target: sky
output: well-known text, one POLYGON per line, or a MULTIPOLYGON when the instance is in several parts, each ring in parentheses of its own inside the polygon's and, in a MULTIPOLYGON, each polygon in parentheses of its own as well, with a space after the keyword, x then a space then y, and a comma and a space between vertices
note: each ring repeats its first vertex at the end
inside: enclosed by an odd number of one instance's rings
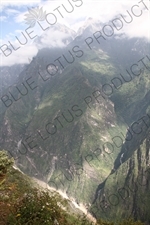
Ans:
MULTIPOLYGON (((18 42, 15 37, 20 38, 21 32, 25 33, 25 30, 30 26, 26 22, 25 18, 29 17, 29 10, 36 7, 42 8, 43 12, 49 13, 49 19, 52 23, 57 17, 57 22, 64 25, 77 32, 79 28, 83 26, 88 18, 90 17, 103 23, 107 23, 121 14, 126 14, 127 10, 131 11, 131 6, 137 5, 134 10, 135 13, 139 14, 142 9, 142 15, 138 17, 134 17, 134 19, 132 23, 125 26, 120 32, 124 32, 129 38, 136 37, 144 37, 148 41, 150 41, 150 28, 149 24, 150 20, 150 0, 137 1, 133 0, 124 0, 126 1, 118 0, 113 1, 107 0, 91 0, 93 1, 86 0, 33 0, 35 1, 29 0, 0 0, 0 46, 7 44, 9 40, 17 49, 18 42), (62 3, 67 9, 70 5, 69 1, 71 2, 74 7, 74 12, 68 13, 63 9, 62 3), (55 9, 59 7, 61 14, 55 9), (52 12, 55 16, 55 19, 51 14, 52 12), (147 5, 148 10, 144 5, 147 5)), ((7 58, 0 50, 1 56, 1 66, 6 65, 10 66, 16 63, 28 63, 29 59, 36 55, 38 51, 38 47, 33 38, 32 41, 28 39, 28 43, 25 45, 20 47, 20 50, 14 51, 7 58)), ((62 40, 66 34, 60 31, 50 32, 42 31, 36 23, 33 28, 34 32, 31 36, 38 35, 38 36, 43 35, 43 47, 48 47, 50 42, 55 44, 60 47, 64 46, 62 40)), ((44 25, 44 21, 40 23, 44 25)), ((4 49, 5 47, 1 48, 4 49)))

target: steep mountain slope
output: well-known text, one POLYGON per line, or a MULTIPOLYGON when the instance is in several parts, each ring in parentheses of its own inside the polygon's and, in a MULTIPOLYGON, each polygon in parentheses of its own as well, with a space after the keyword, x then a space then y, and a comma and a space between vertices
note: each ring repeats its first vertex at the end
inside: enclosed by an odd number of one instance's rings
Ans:
MULTIPOLYGON (((131 184, 138 179, 141 173, 141 169, 146 170, 148 164, 139 164, 143 153, 149 154, 143 145, 142 152, 138 150, 142 144, 148 139, 149 133, 149 120, 146 116, 147 126, 140 122, 133 128, 132 124, 144 116, 149 112, 149 67, 145 67, 141 62, 137 64, 141 70, 140 75, 132 75, 130 82, 125 81, 129 76, 126 70, 130 68, 144 57, 146 65, 149 65, 148 50, 149 43, 142 39, 133 39, 129 40, 127 45, 127 39, 119 39, 113 38, 101 45, 95 42, 92 51, 88 49, 84 40, 81 36, 77 38, 64 49, 57 48, 51 49, 42 49, 28 67, 26 71, 23 71, 18 80, 18 90, 15 86, 9 89, 2 103, 3 111, 1 118, 1 134, 0 141, 2 148, 9 149, 10 153, 15 157, 17 165, 21 170, 30 175, 38 178, 46 182, 57 189, 61 189, 78 202, 85 204, 88 209, 97 217, 109 217, 114 220, 115 207, 105 206, 110 210, 106 216, 105 210, 100 211, 95 204, 104 197, 103 189, 109 194, 115 190, 118 181, 122 185, 131 184), (122 85, 119 89, 118 79, 116 84, 112 83, 113 78, 120 78, 120 74, 123 74, 122 85), (139 133, 139 129, 138 125, 143 128, 143 132, 139 133), (127 130, 131 125, 134 131, 127 130), (129 175, 135 179, 128 179, 129 175), (116 184, 112 184, 113 178, 116 184), (142 51, 138 50, 142 47, 142 51), (122 175, 123 168, 125 170, 122 175)), ((133 211, 132 215, 149 221, 149 215, 147 207, 144 209, 145 215, 138 212, 141 202, 137 200, 133 192, 128 205, 129 212, 133 211)), ((117 207, 117 218, 130 215, 125 211, 127 207, 122 207, 121 203, 117 207), (120 206, 123 208, 123 212, 118 211, 120 206)), ((140 188, 138 194, 146 189, 140 188)), ((91 29, 85 31, 90 35, 91 29)), ((137 74, 139 68, 133 71, 137 74)), ((146 190, 150 190, 148 185, 146 190)))
POLYGON ((119 169, 108 177, 103 188, 99 189, 99 194, 97 199, 93 206, 91 207, 91 211, 98 219, 100 215, 103 215, 102 218, 108 218, 116 220, 116 214, 117 218, 121 218, 134 217, 137 221, 140 217, 140 219, 145 222, 146 220, 148 225, 150 220, 149 205, 149 197, 150 199, 149 192, 150 188, 149 183, 150 176, 149 171, 150 173, 149 149, 149 138, 147 137, 143 143, 132 155, 126 162, 120 165, 119 169))
MULTIPOLYGON (((76 203, 73 199, 69 199, 67 195, 61 192, 57 192, 57 191, 50 187, 45 183, 39 180, 28 177, 13 164, 13 158, 9 159, 6 151, 0 151, 0 215, 0 225, 22 225, 27 224, 38 225, 42 224, 49 225, 88 225, 114 225, 114 223, 110 223, 102 220, 97 221, 89 214, 87 214, 86 210, 83 206, 76 203)), ((132 219, 120 222, 118 225, 122 225, 126 224, 131 225, 145 225, 139 221, 136 222, 132 219)))
POLYGON ((0 89, 1 93, 0 93, 2 97, 2 93, 10 86, 15 83, 15 82, 19 77, 20 73, 25 69, 25 65, 15 65, 10 67, 6 66, 0 67, 0 75, 1 73, 0 80, 0 89))
MULTIPOLYGON (((112 136, 116 131, 112 130, 117 124, 113 103, 107 99, 100 98, 98 103, 91 94, 101 86, 100 82, 102 78, 97 71, 86 69, 89 64, 97 65, 98 69, 102 74, 104 70, 101 66, 104 63, 99 64, 92 61, 97 55, 96 51, 93 56, 89 59, 89 63, 77 63, 68 68, 57 77, 52 78, 49 82, 25 96, 10 106, 6 112, 3 129, 8 132, 9 121, 7 124, 7 118, 11 118, 9 137, 5 136, 5 143, 9 143, 7 148, 11 149, 15 149, 15 145, 21 141, 20 152, 26 152, 23 142, 26 145, 25 139, 29 136, 35 139, 34 144, 36 147, 32 149, 28 148, 27 155, 19 155, 18 162, 22 169, 25 168, 25 171, 33 175, 37 174, 38 177, 46 179, 51 177, 50 183, 55 182, 56 176, 63 172, 61 176, 62 180, 61 184, 59 180, 56 185, 65 190, 70 194, 74 196, 78 199, 82 197, 84 202, 91 198, 92 191, 93 187, 90 188, 88 194, 85 184, 88 188, 91 182, 89 178, 94 179, 94 183, 99 180, 99 175, 103 177, 108 176, 109 172, 112 168, 113 164, 112 158, 115 159, 117 153, 117 149, 110 158, 106 150, 104 157, 108 157, 109 167, 102 161, 98 167, 99 159, 94 157, 92 164, 96 168, 90 169, 90 153, 95 151, 95 156, 103 153, 99 150, 94 150, 100 147, 105 139, 110 141, 112 136), (78 193, 73 193, 74 185, 77 187, 81 184, 81 181, 85 182, 82 189, 78 190, 78 193), (87 104, 90 98, 92 100, 91 105, 87 104), (17 138, 14 140, 14 131, 17 138), (104 171, 102 176, 101 170, 104 171), (40 96, 38 100, 37 94, 40 96), (92 78, 95 74, 95 79, 92 78), (83 190, 85 190, 85 195, 83 190)), ((109 64, 107 54, 103 54, 103 61, 109 64)), ((37 73, 34 71, 33 78, 37 77, 37 73)), ((105 73, 111 73, 105 67, 105 73)), ((18 155, 18 145, 16 151, 16 155, 18 155)), ((15 151, 12 153, 15 155, 15 151)))
MULTIPOLYGON (((0 225, 27 224, 35 224, 35 225, 43 223, 48 225, 53 224, 65 224, 72 225, 76 223, 80 225, 84 222, 85 224, 90 225, 92 221, 97 222, 89 215, 85 216, 85 214, 81 211, 79 206, 65 196, 65 197, 54 190, 54 189, 46 187, 42 187, 41 182, 35 179, 33 179, 27 176, 15 166, 13 165, 8 168, 6 173, 0 174, 0 225)), ((0 157, 0 164, 2 167, 2 162, 4 162, 4 158, 1 157, 2 155, 0 157)))

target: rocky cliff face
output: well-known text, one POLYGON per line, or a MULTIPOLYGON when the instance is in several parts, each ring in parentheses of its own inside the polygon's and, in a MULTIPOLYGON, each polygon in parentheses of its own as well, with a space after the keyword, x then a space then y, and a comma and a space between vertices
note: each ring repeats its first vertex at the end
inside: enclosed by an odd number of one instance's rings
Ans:
POLYGON ((115 218, 115 219, 121 218, 125 218, 130 216, 135 218, 136 220, 141 219, 141 220, 149 222, 150 218, 149 211, 149 190, 150 188, 149 183, 150 173, 149 175, 150 170, 149 151, 149 137, 147 137, 142 144, 127 161, 120 166, 118 170, 109 176, 103 188, 99 190, 99 194, 97 199, 93 206, 92 205, 91 210, 97 218, 99 215, 103 215, 104 218, 115 218), (116 217, 117 214, 117 218, 116 217))

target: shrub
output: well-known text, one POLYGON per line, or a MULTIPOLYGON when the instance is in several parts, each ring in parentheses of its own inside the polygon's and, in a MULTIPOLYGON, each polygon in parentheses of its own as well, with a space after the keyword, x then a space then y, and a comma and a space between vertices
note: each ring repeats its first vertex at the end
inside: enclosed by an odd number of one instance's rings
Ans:
POLYGON ((32 225, 39 225, 43 224, 48 225, 60 224, 64 224, 68 225, 65 217, 65 213, 59 205, 58 203, 58 199, 54 196, 50 196, 48 192, 44 192, 44 191, 39 192, 37 189, 33 189, 30 193, 25 193, 22 199, 21 199, 16 203, 14 204, 14 208, 8 217, 8 221, 7 224, 12 225, 16 224, 17 225, 21 225, 25 224, 32 225))
POLYGON ((7 153, 5 150, 1 150, 3 151, 0 151, 0 176, 2 176, 6 174, 9 168, 13 165, 14 161, 13 158, 9 158, 8 154, 7 153))

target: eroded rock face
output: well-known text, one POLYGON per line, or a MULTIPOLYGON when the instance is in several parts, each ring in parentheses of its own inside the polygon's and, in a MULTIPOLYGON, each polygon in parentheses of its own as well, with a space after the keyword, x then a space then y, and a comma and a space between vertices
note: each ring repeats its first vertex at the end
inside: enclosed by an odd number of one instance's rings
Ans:
POLYGON ((149 221, 149 213, 147 210, 149 207, 149 188, 150 190, 149 181, 150 176, 149 174, 150 170, 149 151, 149 137, 147 137, 142 144, 126 162, 121 165, 117 171, 109 176, 103 188, 99 192, 99 196, 91 209, 92 212, 98 214, 95 216, 99 217, 102 213, 104 218, 113 218, 117 211, 118 218, 123 218, 126 214, 126 217, 133 216, 136 220, 140 219, 144 221, 149 221))

